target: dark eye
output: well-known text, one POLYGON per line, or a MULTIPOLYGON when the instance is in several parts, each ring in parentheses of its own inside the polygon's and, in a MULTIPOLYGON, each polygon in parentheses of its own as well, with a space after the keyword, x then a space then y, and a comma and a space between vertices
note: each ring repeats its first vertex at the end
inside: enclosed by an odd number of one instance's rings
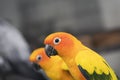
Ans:
POLYGON ((55 44, 59 44, 61 41, 62 40, 58 37, 55 38, 53 43, 55 44))
POLYGON ((42 57, 43 56, 38 55, 36 58, 37 61, 40 61, 42 57))

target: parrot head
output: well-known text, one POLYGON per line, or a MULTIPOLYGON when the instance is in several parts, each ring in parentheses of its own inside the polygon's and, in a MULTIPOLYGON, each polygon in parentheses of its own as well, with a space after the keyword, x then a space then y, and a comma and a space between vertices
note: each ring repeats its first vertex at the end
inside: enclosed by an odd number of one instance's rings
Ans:
POLYGON ((29 60, 32 64, 34 68, 34 69, 38 71, 41 67, 42 66, 46 63, 49 58, 46 54, 44 48, 39 48, 35 50, 34 50, 31 55, 30 54, 29 60))
POLYGON ((53 33, 47 36, 44 41, 45 46, 45 50, 48 57, 56 55, 64 56, 68 56, 70 51, 74 51, 73 47, 77 44, 78 41, 80 43, 74 36, 68 33, 64 32, 55 32, 57 33, 53 33))

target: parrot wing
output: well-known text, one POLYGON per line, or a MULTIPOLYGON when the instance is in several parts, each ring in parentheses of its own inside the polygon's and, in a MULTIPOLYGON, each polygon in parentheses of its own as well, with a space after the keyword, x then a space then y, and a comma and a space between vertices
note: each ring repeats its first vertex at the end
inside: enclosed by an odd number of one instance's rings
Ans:
POLYGON ((100 55, 93 51, 88 49, 89 50, 80 51, 77 55, 75 59, 75 61, 77 64, 79 68, 79 69, 83 74, 87 80, 117 80, 117 78, 114 72, 108 64, 100 55))

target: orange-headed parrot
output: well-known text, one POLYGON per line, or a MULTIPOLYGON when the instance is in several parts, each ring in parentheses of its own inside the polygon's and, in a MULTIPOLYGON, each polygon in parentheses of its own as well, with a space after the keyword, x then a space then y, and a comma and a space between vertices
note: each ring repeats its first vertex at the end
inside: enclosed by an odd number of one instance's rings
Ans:
POLYGON ((116 75, 112 69, 109 65, 104 58, 94 51, 88 48, 84 45, 75 37, 71 34, 64 32, 55 32, 57 33, 53 33, 47 36, 44 41, 46 54, 49 56, 47 57, 56 56, 54 55, 59 55, 64 61, 67 65, 71 74, 74 78, 76 80, 118 80, 117 76, 116 75))

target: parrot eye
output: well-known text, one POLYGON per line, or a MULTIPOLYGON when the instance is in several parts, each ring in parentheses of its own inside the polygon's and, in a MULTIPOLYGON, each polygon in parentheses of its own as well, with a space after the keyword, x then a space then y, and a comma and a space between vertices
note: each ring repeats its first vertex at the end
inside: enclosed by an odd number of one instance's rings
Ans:
POLYGON ((40 61, 42 58, 42 56, 38 55, 36 58, 37 61, 40 61))
POLYGON ((56 37, 53 42, 55 44, 59 44, 61 41, 62 40, 58 37, 56 37))

